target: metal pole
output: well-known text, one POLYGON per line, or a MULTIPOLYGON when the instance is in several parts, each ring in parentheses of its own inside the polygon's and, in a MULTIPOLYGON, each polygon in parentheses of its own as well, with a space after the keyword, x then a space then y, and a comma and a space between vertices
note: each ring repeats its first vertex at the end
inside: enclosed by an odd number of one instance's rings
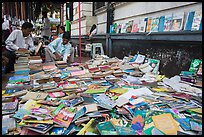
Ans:
POLYGON ((81 50, 81 22, 80 9, 80 2, 78 2, 78 6, 79 16, 79 43, 80 57, 80 63, 82 63, 82 59, 81 50))

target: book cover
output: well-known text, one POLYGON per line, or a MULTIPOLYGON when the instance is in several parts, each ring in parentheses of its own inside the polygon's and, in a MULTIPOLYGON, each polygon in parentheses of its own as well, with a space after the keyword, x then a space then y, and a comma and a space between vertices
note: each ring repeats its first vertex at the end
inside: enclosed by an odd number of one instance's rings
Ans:
POLYGON ((195 12, 194 16, 191 30, 194 31, 199 30, 202 18, 202 11, 195 11, 195 12))
POLYGON ((96 126, 101 135, 106 134, 102 132, 104 131, 108 131, 106 135, 109 133, 110 136, 111 133, 109 132, 116 132, 116 130, 113 125, 110 121, 105 122, 107 121, 103 122, 99 122, 101 123, 97 124, 97 126, 96 126))
POLYGON ((190 31, 192 27, 193 20, 195 12, 196 11, 190 11, 192 12, 188 12, 187 18, 185 23, 184 30, 189 30, 190 31))
POLYGON ((42 135, 40 133, 30 130, 26 127, 22 127, 22 130, 20 131, 20 135, 42 135))
POLYGON ((152 116, 152 119, 156 128, 157 128, 163 132, 167 135, 177 135, 177 130, 178 132, 179 128, 176 122, 170 113, 166 113, 168 114, 162 114, 154 116, 152 116), (169 124, 166 124, 167 123, 169 124))
POLYGON ((114 25, 110 25, 110 33, 114 33, 114 25))
POLYGON ((116 105, 116 103, 107 96, 105 94, 101 94, 93 98, 100 104, 103 104, 109 107, 110 108, 114 108, 116 105))
POLYGON ((121 33, 126 33, 126 29, 128 25, 128 23, 122 23, 122 26, 121 33))
POLYGON ((15 129, 16 127, 16 120, 13 118, 3 118, 2 121, 2 128, 5 127, 3 128, 7 127, 7 130, 10 131, 15 129))
POLYGON ((139 30, 139 18, 136 18, 133 23, 132 30, 132 32, 138 32, 139 30))
POLYGON ((151 28, 151 32, 158 32, 159 24, 159 22, 160 18, 158 17, 154 17, 153 19, 152 17, 151 28))
POLYGON ((122 25, 123 24, 118 24, 117 28, 117 32, 115 33, 121 33, 122 25))
POLYGON ((164 26, 165 16, 160 16, 159 21, 158 33, 159 32, 163 32, 164 30, 164 26))
POLYGON ((88 132, 97 134, 98 136, 99 134, 99 133, 96 127, 96 125, 99 123, 94 119, 92 118, 77 134, 78 135, 84 135, 88 132))
POLYGON ((187 131, 191 130, 190 121, 190 119, 188 118, 176 118, 175 120, 179 122, 182 129, 186 131, 187 131))
POLYGON ((149 57, 148 62, 149 66, 153 69, 152 70, 151 72, 154 74, 158 74, 159 70, 160 60, 154 59, 150 59, 149 57))
POLYGON ((39 93, 35 92, 27 92, 27 94, 21 99, 24 101, 26 101, 30 99, 37 100, 44 100, 48 95, 48 93, 44 93, 40 92, 39 93))
POLYGON ((198 76, 202 76, 202 60, 198 69, 197 74, 198 76))
POLYGON ((53 128, 53 125, 47 125, 43 128, 38 128, 32 127, 26 128, 28 129, 39 133, 44 134, 48 132, 49 130, 53 128))
POLYGON ((201 21, 199 30, 202 31, 202 18, 201 21))
POLYGON ((73 122, 79 118, 86 114, 86 107, 81 108, 79 111, 76 112, 72 121, 73 122))
POLYGON ((146 32, 150 32, 151 29, 152 17, 149 17, 147 23, 147 27, 146 32))
POLYGON ((142 131, 145 123, 144 123, 146 115, 146 112, 141 110, 136 110, 136 113, 134 113, 134 116, 131 123, 131 128, 134 130, 138 131, 142 131))
POLYGON ((145 32, 146 30, 147 22, 148 18, 143 18, 141 19, 140 17, 139 24, 139 32, 145 32))
POLYGON ((172 14, 167 15, 165 16, 164 25, 164 31, 170 31, 172 24, 172 14))
POLYGON ((51 92, 53 93, 49 93, 49 96, 53 98, 57 98, 65 96, 65 93, 63 92, 51 92))
POLYGON ((75 113, 74 112, 70 112, 66 110, 66 108, 62 109, 61 109, 57 115, 53 118, 53 121, 58 124, 68 128, 73 119, 75 115, 75 113))
POLYGON ((179 13, 174 13, 172 17, 172 26, 170 30, 171 31, 179 31, 183 29, 183 24, 184 16, 184 12, 177 12, 179 13))
POLYGON ((86 107, 86 113, 98 111, 98 108, 96 103, 92 103, 94 104, 89 104, 81 106, 77 106, 77 111, 78 111, 84 107, 86 107))
POLYGON ((193 59, 191 62, 189 70, 191 72, 195 72, 196 74, 199 68, 199 66, 201 62, 201 60, 197 59, 193 59))
POLYGON ((2 103, 2 109, 3 111, 8 110, 16 110, 18 105, 18 102, 10 102, 6 103, 2 103))
POLYGON ((145 132, 145 135, 165 135, 165 133, 164 133, 158 129, 154 126, 151 127, 143 131, 144 134, 145 132))
POLYGON ((190 125, 192 130, 195 131, 202 131, 202 124, 198 123, 194 121, 190 121, 190 125))
POLYGON ((49 135, 62 135, 64 133, 65 129, 64 127, 53 127, 49 133, 51 134, 49 135))

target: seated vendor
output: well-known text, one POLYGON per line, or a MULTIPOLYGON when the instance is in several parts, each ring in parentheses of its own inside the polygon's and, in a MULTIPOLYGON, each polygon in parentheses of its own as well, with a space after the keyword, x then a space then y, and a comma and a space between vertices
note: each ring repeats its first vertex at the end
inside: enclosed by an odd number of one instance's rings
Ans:
POLYGON ((62 37, 62 38, 59 37, 50 43, 46 49, 45 47, 45 62, 49 62, 58 61, 62 60, 66 62, 69 62, 70 57, 73 56, 73 49, 71 44, 70 43, 70 34, 67 32, 65 32, 62 37))

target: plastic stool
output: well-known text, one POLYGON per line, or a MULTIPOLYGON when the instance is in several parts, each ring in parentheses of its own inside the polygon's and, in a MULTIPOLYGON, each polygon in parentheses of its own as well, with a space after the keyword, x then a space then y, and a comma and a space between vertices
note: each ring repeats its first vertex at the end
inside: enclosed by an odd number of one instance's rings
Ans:
POLYGON ((103 48, 102 43, 92 43, 92 48, 91 52, 92 58, 95 58, 96 53, 97 55, 96 50, 98 48, 100 48, 100 55, 104 55, 104 51, 103 48))

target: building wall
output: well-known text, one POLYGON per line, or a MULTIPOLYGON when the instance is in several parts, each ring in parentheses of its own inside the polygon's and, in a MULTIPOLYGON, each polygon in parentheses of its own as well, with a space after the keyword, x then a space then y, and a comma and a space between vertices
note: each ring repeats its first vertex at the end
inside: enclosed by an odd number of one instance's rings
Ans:
POLYGON ((92 16, 93 6, 93 2, 81 2, 80 5, 80 12, 78 10, 78 2, 74 2, 73 5, 73 21, 71 23, 71 35, 78 35, 79 33, 79 25, 78 21, 79 17, 79 12, 81 17, 81 33, 82 35, 86 35, 90 30, 90 29, 93 24, 97 24, 97 18, 94 16, 92 16))
MULTIPOLYGON (((182 12, 186 13, 184 15, 184 22, 189 11, 198 10, 202 10, 202 3, 200 2, 123 2, 125 3, 115 7, 114 16, 114 23, 125 23, 133 19, 138 18, 150 17, 157 16, 166 15, 170 13, 182 12)), ((98 25, 97 23, 98 30, 98 34, 101 34, 106 33, 106 25, 107 15, 106 10, 96 15, 98 19, 98 25)))

